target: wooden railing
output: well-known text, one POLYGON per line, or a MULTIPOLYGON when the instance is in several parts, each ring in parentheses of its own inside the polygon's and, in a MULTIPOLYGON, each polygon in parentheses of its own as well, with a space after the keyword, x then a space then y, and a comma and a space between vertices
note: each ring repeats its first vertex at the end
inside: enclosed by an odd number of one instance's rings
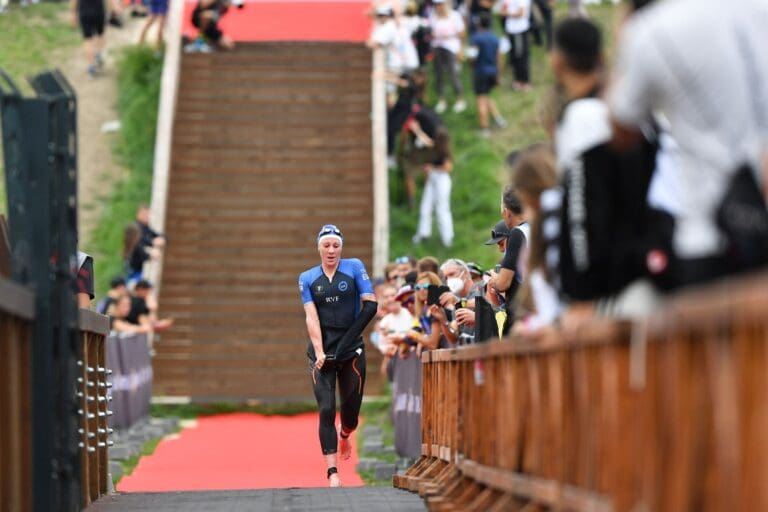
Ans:
POLYGON ((30 374, 31 328, 34 317, 34 295, 27 289, 0 277, 0 511, 30 510, 32 505, 30 403, 31 389, 30 374))
POLYGON ((660 510, 768 510, 768 400, 768 275, 757 275, 685 293, 665 303, 659 312, 640 324, 594 322, 575 333, 536 340, 519 339, 423 354, 423 456, 403 477, 395 477, 395 486, 421 492, 432 510, 660 510))
POLYGON ((111 397, 109 391, 111 386, 107 378, 111 371, 106 366, 106 338, 109 333, 109 321, 107 317, 88 310, 80 310, 81 350, 82 360, 78 362, 78 377, 80 404, 81 493, 83 507, 109 492, 108 471, 108 446, 112 444, 109 438, 108 416, 112 414, 108 406, 111 397))

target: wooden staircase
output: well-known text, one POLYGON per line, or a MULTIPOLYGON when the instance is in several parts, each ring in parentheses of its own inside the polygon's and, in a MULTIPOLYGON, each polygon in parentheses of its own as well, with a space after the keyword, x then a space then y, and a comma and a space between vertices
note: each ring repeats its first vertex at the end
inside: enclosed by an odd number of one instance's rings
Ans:
MULTIPOLYGON (((336 223, 345 234, 344 257, 360 257, 371 271, 373 244, 373 196, 371 130, 371 54, 361 43, 242 43, 233 53, 183 54, 174 128, 166 222, 168 239, 159 301, 162 315, 174 317, 177 323, 156 342, 154 395, 182 396, 204 401, 257 399, 272 401, 312 399, 305 349, 308 340, 297 283, 300 272, 319 263, 315 237, 322 223, 336 223)), ((369 349, 369 392, 377 393, 378 354, 369 349)))

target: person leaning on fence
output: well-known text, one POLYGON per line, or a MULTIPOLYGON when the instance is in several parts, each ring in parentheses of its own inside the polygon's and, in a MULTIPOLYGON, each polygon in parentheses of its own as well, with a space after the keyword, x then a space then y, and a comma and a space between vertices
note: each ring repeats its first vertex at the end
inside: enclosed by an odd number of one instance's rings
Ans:
POLYGON ((671 240, 674 252, 667 263, 672 268, 677 286, 696 284, 765 264, 768 257, 768 222, 764 200, 757 182, 764 156, 768 153, 768 47, 765 36, 768 14, 764 0, 739 0, 726 5, 716 0, 676 0, 651 3, 629 18, 622 30, 607 98, 613 125, 613 143, 620 148, 630 148, 640 143, 642 129, 652 118, 665 126, 675 146, 665 153, 669 160, 665 172, 656 172, 650 187, 649 201, 673 214, 675 222, 671 240), (656 180, 665 180, 677 187, 657 187, 656 180), (744 213, 754 221, 743 223, 744 213), (737 210, 743 215, 730 215, 737 210))
POLYGON ((483 286, 475 284, 472 279, 469 268, 462 260, 451 258, 444 262, 441 268, 441 273, 450 291, 442 294, 439 298, 439 304, 451 320, 441 323, 441 332, 449 344, 465 345, 474 343, 475 307, 475 299, 483 294, 483 286))
POLYGON ((174 323, 174 318, 159 319, 157 312, 158 304, 152 292, 152 284, 148 281, 142 279, 136 283, 132 297, 131 308, 126 320, 135 325, 144 325, 150 327, 153 332, 162 331, 171 327, 174 323))
POLYGON ((106 294, 106 296, 97 303, 96 311, 101 314, 106 314, 112 304, 113 304, 122 296, 129 293, 128 292, 126 281, 122 276, 115 276, 110 282, 110 287, 106 294))
POLYGON ((152 328, 149 324, 135 324, 127 320, 131 311, 132 299, 129 294, 125 294, 115 299, 117 300, 108 307, 107 314, 110 319, 110 330, 119 333, 139 334, 151 332, 152 328))
POLYGON ((338 448, 341 458, 345 460, 351 456, 350 436, 357 427, 365 380, 366 362, 362 333, 377 313, 377 302, 365 267, 359 259, 341 259, 344 237, 337 227, 329 224, 322 227, 317 237, 317 248, 322 262, 299 275, 299 289, 306 317, 306 324, 310 340, 307 350, 310 377, 319 410, 319 433, 320 443, 327 467, 327 475, 331 488, 341 485, 336 465, 338 448), (341 425, 338 433, 335 426, 337 379, 339 388, 341 425))
POLYGON ((559 197, 562 193, 557 184, 556 164, 551 150, 544 146, 537 146, 523 151, 515 161, 512 176, 512 184, 522 204, 524 218, 530 222, 530 233, 527 266, 519 299, 519 318, 513 323, 512 332, 528 334, 552 325, 559 319, 564 307, 560 299, 559 290, 558 261, 552 260, 551 255, 558 252, 547 250, 559 245, 558 233, 545 232, 543 225, 547 220, 559 218, 559 197))
POLYGON ((382 362, 381 371, 382 375, 388 375, 387 369, 390 359, 397 353, 398 345, 402 343, 406 334, 413 324, 413 317, 407 308, 403 307, 402 303, 398 299, 398 290, 393 286, 387 286, 382 295, 382 302, 386 313, 379 323, 380 339, 379 349, 385 357, 382 362))

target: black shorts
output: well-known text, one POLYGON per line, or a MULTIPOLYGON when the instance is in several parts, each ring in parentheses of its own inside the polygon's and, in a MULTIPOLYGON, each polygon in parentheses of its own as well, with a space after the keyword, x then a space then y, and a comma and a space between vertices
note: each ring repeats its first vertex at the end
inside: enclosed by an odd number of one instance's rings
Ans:
POLYGON ((486 95, 490 93, 493 88, 497 85, 497 76, 493 75, 475 74, 474 79, 474 91, 475 95, 486 95))
POLYGON ((102 14, 80 14, 79 18, 82 34, 85 39, 90 39, 95 35, 100 36, 103 34, 105 26, 105 16, 103 12, 102 14))
MULTIPOLYGON (((219 29, 217 21, 213 21, 202 31, 206 38, 213 43, 218 43, 224 33, 219 29)), ((192 22, 193 26, 199 29, 201 28, 202 14, 205 10, 196 8, 192 14, 192 22)))

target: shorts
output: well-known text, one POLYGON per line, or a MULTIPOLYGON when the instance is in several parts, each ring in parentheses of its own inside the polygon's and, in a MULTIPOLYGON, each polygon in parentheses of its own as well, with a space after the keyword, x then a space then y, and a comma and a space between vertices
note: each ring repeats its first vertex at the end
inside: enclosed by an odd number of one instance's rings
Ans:
POLYGON ((150 14, 158 16, 163 16, 167 15, 169 3, 168 0, 150 0, 150 14))
POLYGON ((79 18, 81 29, 84 39, 90 39, 95 35, 100 36, 104 33, 105 23, 105 17, 104 12, 100 14, 81 14, 79 18))
MULTIPOLYGON (((223 32, 218 27, 217 21, 213 21, 202 31, 204 36, 211 42, 218 43, 223 35, 223 32)), ((193 12, 192 17, 192 22, 193 26, 199 29, 201 28, 202 13, 206 10, 196 8, 193 12)))
POLYGON ((496 75, 474 74, 474 91, 475 95, 488 95, 491 91, 498 83, 496 75))
POLYGON ((433 148, 429 147, 418 148, 411 146, 405 150, 403 157, 403 169, 406 176, 411 177, 416 177, 424 174, 423 169, 425 165, 435 161, 438 157, 437 151, 433 148))

